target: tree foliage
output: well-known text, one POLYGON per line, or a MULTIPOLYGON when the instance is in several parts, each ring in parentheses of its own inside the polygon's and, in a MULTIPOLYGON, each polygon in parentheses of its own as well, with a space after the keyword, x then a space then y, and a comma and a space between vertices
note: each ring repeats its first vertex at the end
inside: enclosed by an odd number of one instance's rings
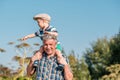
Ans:
POLYGON ((111 65, 120 64, 120 57, 119 59, 120 55, 120 33, 114 36, 109 40, 106 39, 108 38, 99 39, 91 45, 93 47, 88 49, 87 49, 85 53, 85 60, 88 66, 89 72, 90 70, 90 74, 92 78, 93 79, 99 79, 103 76, 105 75, 109 75, 111 74, 113 75, 114 73, 107 70, 106 68, 110 67, 111 65))
POLYGON ((108 64, 109 66, 109 60, 111 56, 110 52, 109 41, 105 38, 101 39, 99 39, 94 43, 92 45, 92 49, 87 49, 85 55, 85 60, 88 65, 88 68, 90 72, 90 74, 92 77, 92 79, 97 79, 103 75, 107 73, 105 69, 108 64))
POLYGON ((88 67, 85 62, 84 59, 79 59, 79 57, 76 57, 74 51, 71 51, 71 52, 68 57, 69 58, 69 62, 72 70, 73 71, 74 79, 75 80, 90 80, 90 75, 89 74, 88 67))
POLYGON ((120 64, 120 31, 119 34, 115 35, 111 40, 110 44, 111 56, 112 54, 111 61, 110 59, 111 64, 120 64))

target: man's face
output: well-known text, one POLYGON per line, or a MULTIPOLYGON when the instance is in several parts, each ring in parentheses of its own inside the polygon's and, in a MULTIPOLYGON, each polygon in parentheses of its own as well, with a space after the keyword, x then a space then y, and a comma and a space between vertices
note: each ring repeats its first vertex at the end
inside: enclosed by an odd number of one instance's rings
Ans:
POLYGON ((48 39, 48 40, 43 41, 44 49, 45 52, 49 55, 54 54, 56 49, 56 41, 52 39, 48 39))

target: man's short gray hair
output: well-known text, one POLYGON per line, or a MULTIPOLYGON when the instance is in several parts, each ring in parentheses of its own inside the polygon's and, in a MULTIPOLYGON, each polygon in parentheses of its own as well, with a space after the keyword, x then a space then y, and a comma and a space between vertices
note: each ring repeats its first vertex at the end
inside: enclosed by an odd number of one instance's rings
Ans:
POLYGON ((43 38, 42 36, 44 42, 44 40, 52 39, 57 41, 57 37, 53 35, 48 34, 44 34, 43 38))

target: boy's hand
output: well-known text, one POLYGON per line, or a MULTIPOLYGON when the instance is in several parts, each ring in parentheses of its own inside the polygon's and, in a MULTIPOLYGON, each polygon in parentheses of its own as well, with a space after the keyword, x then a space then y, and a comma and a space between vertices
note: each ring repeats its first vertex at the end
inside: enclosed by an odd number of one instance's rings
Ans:
POLYGON ((27 40, 29 38, 26 36, 22 38, 20 39, 22 40, 27 40))
POLYGON ((44 34, 50 34, 50 32, 46 31, 44 31, 44 34))

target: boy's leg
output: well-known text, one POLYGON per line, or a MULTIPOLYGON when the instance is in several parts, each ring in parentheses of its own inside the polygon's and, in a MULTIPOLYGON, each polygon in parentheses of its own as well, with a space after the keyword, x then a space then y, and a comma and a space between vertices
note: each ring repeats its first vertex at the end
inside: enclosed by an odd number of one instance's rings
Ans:
POLYGON ((61 58, 62 56, 62 52, 61 54, 62 50, 60 43, 59 42, 56 46, 56 53, 57 57, 61 58))
POLYGON ((43 49, 42 45, 39 50, 36 51, 34 55, 33 55, 31 59, 33 60, 31 61, 40 60, 42 57, 43 49))
POLYGON ((56 45, 56 49, 60 51, 62 51, 62 48, 60 44, 59 43, 56 45))
POLYGON ((56 49, 56 52, 55 52, 57 56, 57 58, 61 58, 62 56, 62 54, 60 50, 56 49))
POLYGON ((41 56, 44 50, 42 45, 39 50, 39 51, 41 54, 41 56))
POLYGON ((34 55, 33 55, 31 59, 32 61, 39 60, 40 60, 42 56, 39 50, 37 51, 36 51, 34 55))

